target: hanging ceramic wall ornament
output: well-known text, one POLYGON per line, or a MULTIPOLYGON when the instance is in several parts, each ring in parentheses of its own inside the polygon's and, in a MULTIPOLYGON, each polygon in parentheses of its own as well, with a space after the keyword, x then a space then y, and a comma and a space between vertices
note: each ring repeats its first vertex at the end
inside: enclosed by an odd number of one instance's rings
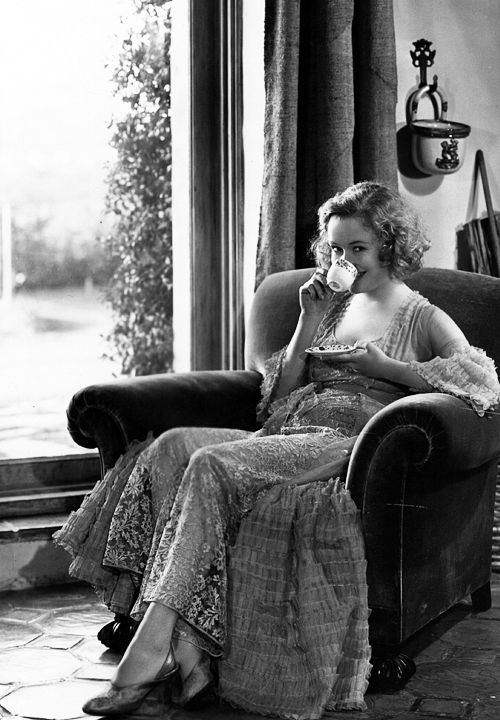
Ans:
POLYGON ((407 114, 408 122, 412 135, 411 144, 412 160, 417 169, 426 174, 449 174, 457 171, 463 164, 466 147, 466 139, 469 135, 471 130, 470 126, 464 123, 447 120, 447 111, 448 103, 442 90, 437 88, 437 75, 434 76, 432 85, 427 84, 426 75, 426 68, 433 63, 435 51, 430 51, 430 42, 423 39, 413 43, 416 51, 410 53, 414 64, 420 67, 420 76, 421 80, 419 88, 409 96, 407 107, 407 114), (431 119, 418 119, 417 115, 419 103, 424 97, 428 97, 431 102, 435 117, 431 119))

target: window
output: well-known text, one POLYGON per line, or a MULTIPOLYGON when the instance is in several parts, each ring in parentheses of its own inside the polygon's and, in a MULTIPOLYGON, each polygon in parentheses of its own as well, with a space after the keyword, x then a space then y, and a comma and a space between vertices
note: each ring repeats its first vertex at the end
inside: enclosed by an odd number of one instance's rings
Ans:
MULTIPOLYGON (((219 0, 174 0, 172 49, 173 67, 172 95, 173 113, 174 260, 175 370, 242 367, 244 330, 244 295, 253 285, 254 254, 248 253, 249 281, 244 272, 243 245, 244 227, 252 227, 254 251, 260 195, 260 146, 263 102, 261 85, 254 84, 262 63, 261 51, 252 28, 246 50, 249 58, 254 53, 249 74, 254 81, 251 92, 260 94, 258 103, 247 95, 254 116, 245 130, 243 123, 244 22, 263 26, 263 2, 219 0), (244 144, 250 145, 250 162, 243 163, 244 144), (251 179, 250 190, 244 198, 244 176, 251 179)), ((52 410, 58 421, 60 434, 52 445, 48 436, 42 437, 43 451, 27 453, 23 462, 19 452, 0 467, 0 485, 3 476, 6 489, 15 487, 13 478, 24 473, 34 480, 19 486, 27 495, 36 484, 43 493, 59 488, 68 481, 74 484, 74 499, 54 501, 54 508, 78 506, 77 496, 87 480, 92 483, 98 475, 98 459, 72 443, 64 425, 64 410, 72 393, 90 382, 110 379, 118 369, 108 366, 99 377, 85 356, 65 387, 62 381, 60 353, 55 342, 51 345, 53 378, 61 397, 60 404, 52 410), (57 441, 64 437, 74 462, 74 472, 58 455, 57 441)), ((35 387, 26 388, 26 402, 33 405, 40 380, 37 364, 41 354, 25 345, 24 352, 12 352, 9 365, 25 364, 12 392, 17 392, 23 382, 30 381, 35 387)), ((130 0, 108 0, 104 3, 80 4, 80 11, 118 13, 109 23, 112 30, 123 4, 130 6, 130 0)), ((67 20, 68 0, 47 0, 40 12, 44 14, 49 6, 67 20)), ((69 308, 68 295, 62 295, 56 304, 60 312, 66 311, 69 324, 75 322, 75 310, 69 308)), ((96 289, 88 280, 82 287, 81 312, 88 317, 88 293, 96 289)), ((95 304, 95 316, 103 329, 108 320, 105 307, 95 304)), ((86 57, 93 56, 97 45, 87 37, 83 42, 86 57)), ((84 159, 91 165, 96 161, 82 153, 81 137, 72 137, 84 159)), ((26 16, 37 0, 19 0, 26 16)), ((63 107, 70 102, 70 95, 62 93, 58 100, 63 107)), ((77 354, 82 352, 69 340, 62 344, 77 354)), ((43 414, 38 404, 32 417, 41 422, 43 414)), ((59 63, 68 62, 67 54, 59 47, 59 63)), ((85 102, 81 97, 78 111, 83 114, 85 102)), ((78 23, 78 33, 82 33, 82 22, 78 23)), ((0 454, 2 430, 0 425, 0 454)))
MULTIPOLYGON (((119 46, 120 16, 130 10, 130 0, 78 3, 65 0, 18 0, 0 4, 0 87, 2 111, 0 118, 0 210, 1 214, 0 267, 0 519, 67 512, 77 507, 86 491, 101 474, 98 454, 75 445, 66 429, 65 410, 71 396, 82 384, 109 380, 120 371, 114 363, 102 358, 105 348, 102 337, 110 330, 112 318, 99 290, 103 277, 104 256, 98 237, 108 232, 104 208, 106 167, 112 156, 108 128, 114 106, 109 67, 119 46)), ((29 534, 41 530, 28 523, 23 529, 29 534)))
POLYGON ((2 234, 1 238, 0 363, 0 459, 61 456, 87 452, 73 443, 66 430, 65 410, 70 397, 81 384, 111 379, 118 371, 116 364, 102 358, 106 348, 102 338, 111 326, 110 310, 102 300, 100 285, 103 280, 104 251, 97 238, 107 231, 104 207, 106 164, 112 159, 108 127, 113 107, 110 68, 106 68, 117 49, 121 15, 130 5, 130 0, 78 3, 65 0, 18 0, 0 5, 0 87, 2 108, 0 129, 2 234))

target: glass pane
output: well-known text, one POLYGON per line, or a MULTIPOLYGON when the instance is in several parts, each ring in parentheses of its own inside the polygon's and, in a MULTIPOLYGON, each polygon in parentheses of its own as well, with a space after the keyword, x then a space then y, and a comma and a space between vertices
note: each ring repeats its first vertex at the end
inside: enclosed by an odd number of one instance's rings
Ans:
POLYGON ((104 257, 98 238, 106 233, 108 221, 104 212, 107 165, 112 158, 109 124, 114 110, 111 74, 120 43, 120 16, 131 12, 132 0, 17 0, 0 3, 0 196, 2 213, 0 329, 0 458, 73 454, 87 451, 75 445, 66 429, 65 409, 73 393, 86 384, 109 380, 120 371, 116 364, 103 358, 106 346, 103 338, 111 329, 111 313, 102 296, 104 257))

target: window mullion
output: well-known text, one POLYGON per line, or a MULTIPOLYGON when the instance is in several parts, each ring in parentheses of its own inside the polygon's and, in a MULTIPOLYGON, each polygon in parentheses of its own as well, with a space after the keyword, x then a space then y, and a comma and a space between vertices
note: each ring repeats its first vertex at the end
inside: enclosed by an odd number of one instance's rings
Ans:
POLYGON ((243 281, 242 260, 243 226, 241 46, 241 3, 224 0, 208 0, 202 4, 192 1, 190 22, 191 36, 191 268, 191 365, 192 369, 232 369, 242 366, 243 348, 243 281))

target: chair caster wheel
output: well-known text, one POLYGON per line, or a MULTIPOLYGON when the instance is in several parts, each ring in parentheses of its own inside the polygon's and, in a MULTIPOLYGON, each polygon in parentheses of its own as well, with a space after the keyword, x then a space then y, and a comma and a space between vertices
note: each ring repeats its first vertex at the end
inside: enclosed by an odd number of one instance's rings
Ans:
POLYGON ((416 666, 413 660, 405 654, 400 654, 392 658, 371 658, 372 668, 369 681, 368 692, 387 694, 397 692, 403 688, 416 671, 416 666))

